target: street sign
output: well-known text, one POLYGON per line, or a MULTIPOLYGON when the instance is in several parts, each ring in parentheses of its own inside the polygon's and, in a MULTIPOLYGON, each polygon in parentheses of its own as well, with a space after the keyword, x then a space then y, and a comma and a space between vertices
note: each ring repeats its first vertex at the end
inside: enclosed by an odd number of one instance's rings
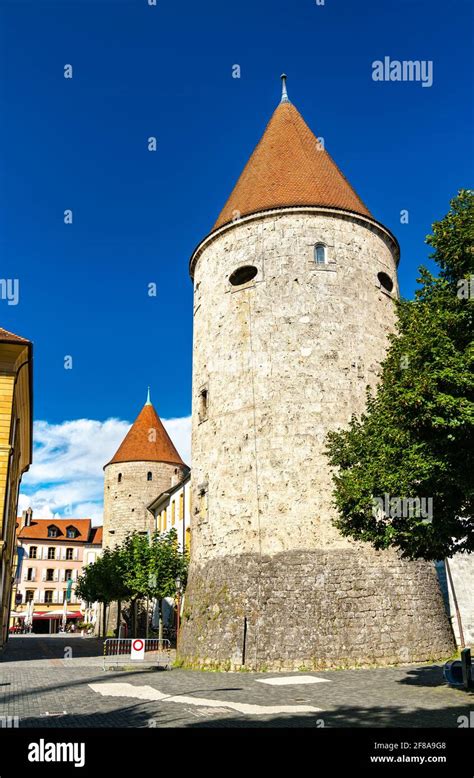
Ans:
POLYGON ((144 660, 145 656, 145 641, 142 639, 133 639, 131 645, 131 660, 144 660))

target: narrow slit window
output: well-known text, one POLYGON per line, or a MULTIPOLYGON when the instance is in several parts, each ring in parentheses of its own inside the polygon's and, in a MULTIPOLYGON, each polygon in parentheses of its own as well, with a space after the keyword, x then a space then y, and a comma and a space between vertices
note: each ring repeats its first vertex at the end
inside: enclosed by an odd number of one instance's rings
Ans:
POLYGON ((208 415, 208 387, 201 387, 199 394, 199 398, 198 413, 199 421, 201 422, 207 419, 208 415))

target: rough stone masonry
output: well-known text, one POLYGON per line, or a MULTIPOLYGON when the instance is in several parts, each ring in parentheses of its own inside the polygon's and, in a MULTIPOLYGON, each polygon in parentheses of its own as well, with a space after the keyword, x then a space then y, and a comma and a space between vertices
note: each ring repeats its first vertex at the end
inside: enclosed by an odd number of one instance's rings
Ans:
POLYGON ((335 667, 429 660, 452 654, 453 642, 434 567, 431 563, 401 561, 394 552, 375 552, 367 545, 344 540, 332 525, 332 479, 324 452, 327 431, 347 424, 352 414, 364 410, 366 385, 374 386, 394 318, 393 297, 382 289, 376 275, 383 270, 396 282, 396 265, 388 236, 359 217, 338 214, 297 212, 268 215, 231 226, 203 248, 195 270, 195 330, 193 384, 193 492, 192 559, 179 651, 183 661, 198 666, 286 669, 335 667), (256 277, 243 287, 231 288, 228 276, 241 264, 253 264, 258 270, 256 277), (312 247, 320 241, 328 247, 328 265, 315 266, 312 247), (202 386, 207 391, 205 416, 198 413, 202 386))
POLYGON ((190 261, 194 284, 192 534, 190 571, 178 654, 187 665, 227 668, 284 669, 346 667, 439 659, 452 654, 454 643, 433 564, 401 560, 394 552, 375 552, 371 546, 343 538, 333 525, 332 475, 325 453, 327 432, 347 425, 352 415, 364 411, 367 385, 374 388, 396 315, 398 245, 393 235, 372 217, 285 95, 210 235, 201 242, 190 261), (324 246, 324 262, 316 262, 316 247, 324 246))

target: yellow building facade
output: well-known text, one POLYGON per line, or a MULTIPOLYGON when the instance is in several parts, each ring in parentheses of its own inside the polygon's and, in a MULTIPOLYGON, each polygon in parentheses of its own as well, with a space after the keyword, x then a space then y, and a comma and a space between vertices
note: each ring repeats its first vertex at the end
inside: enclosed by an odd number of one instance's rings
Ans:
POLYGON ((166 532, 173 528, 176 529, 180 549, 190 552, 191 536, 191 477, 189 472, 184 479, 174 486, 161 493, 153 502, 148 505, 148 509, 154 518, 154 530, 161 533, 166 532))
POLYGON ((7 641, 13 579, 15 573, 16 539, 15 533, 19 487, 23 473, 27 471, 32 459, 32 342, 0 328, 0 650, 7 641))

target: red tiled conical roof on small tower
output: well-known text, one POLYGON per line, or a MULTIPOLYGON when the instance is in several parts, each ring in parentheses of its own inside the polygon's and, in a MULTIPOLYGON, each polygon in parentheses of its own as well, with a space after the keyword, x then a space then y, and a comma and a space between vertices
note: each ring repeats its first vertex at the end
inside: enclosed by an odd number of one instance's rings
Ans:
POLYGON ((160 462, 185 465, 164 427, 150 400, 149 391, 147 401, 114 456, 108 464, 123 462, 140 461, 160 462))
POLYGON ((357 213, 367 217, 373 217, 325 149, 321 145, 298 111, 288 100, 285 83, 286 76, 282 75, 283 89, 282 100, 273 114, 262 137, 250 158, 214 226, 214 230, 232 221, 236 214, 241 217, 270 209, 295 206, 319 206, 336 208, 357 213))

